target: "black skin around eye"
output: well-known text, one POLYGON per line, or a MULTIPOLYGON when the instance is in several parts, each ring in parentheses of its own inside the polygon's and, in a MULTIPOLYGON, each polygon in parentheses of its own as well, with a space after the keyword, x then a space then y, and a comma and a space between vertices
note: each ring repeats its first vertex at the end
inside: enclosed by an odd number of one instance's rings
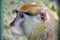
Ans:
POLYGON ((24 18, 24 15, 20 15, 21 18, 24 18))
POLYGON ((34 15, 29 14, 31 13, 25 12, 23 12, 27 15, 32 16, 34 15))
POLYGON ((21 17, 22 15, 22 19, 23 17, 24 16, 19 13, 23 13, 30 16, 34 16, 32 15, 28 12, 26 12, 20 11, 20 12, 17 10, 13 10, 13 14, 15 12, 19 14, 21 17))

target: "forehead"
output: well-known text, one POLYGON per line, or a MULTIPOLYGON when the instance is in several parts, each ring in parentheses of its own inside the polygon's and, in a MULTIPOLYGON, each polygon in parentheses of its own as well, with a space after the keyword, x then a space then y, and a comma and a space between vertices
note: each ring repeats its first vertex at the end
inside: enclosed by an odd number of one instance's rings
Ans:
POLYGON ((22 6, 18 9, 26 12, 29 12, 29 14, 35 15, 39 12, 38 11, 42 10, 45 11, 46 9, 44 5, 38 4, 27 4, 22 6))
POLYGON ((42 4, 26 4, 22 6, 18 9, 21 10, 26 11, 27 9, 32 8, 36 8, 41 7, 39 8, 46 6, 42 4))

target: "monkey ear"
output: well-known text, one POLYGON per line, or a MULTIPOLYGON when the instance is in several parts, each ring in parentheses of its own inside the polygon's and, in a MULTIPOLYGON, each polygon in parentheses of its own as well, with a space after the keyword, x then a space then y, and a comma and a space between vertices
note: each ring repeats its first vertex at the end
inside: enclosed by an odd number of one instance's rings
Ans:
POLYGON ((38 13, 39 13, 41 17, 40 18, 44 21, 45 21, 47 17, 46 16, 47 12, 46 14, 46 10, 42 9, 40 9, 38 13))

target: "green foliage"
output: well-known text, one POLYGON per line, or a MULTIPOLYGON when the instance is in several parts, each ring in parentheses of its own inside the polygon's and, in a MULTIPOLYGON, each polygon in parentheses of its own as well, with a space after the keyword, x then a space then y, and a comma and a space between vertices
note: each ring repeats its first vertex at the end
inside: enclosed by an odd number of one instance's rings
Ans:
POLYGON ((22 36, 24 37, 19 37, 19 39, 17 40, 28 40, 26 36, 22 36))
POLYGON ((5 35, 4 40, 9 40, 7 36, 6 37, 5 35))

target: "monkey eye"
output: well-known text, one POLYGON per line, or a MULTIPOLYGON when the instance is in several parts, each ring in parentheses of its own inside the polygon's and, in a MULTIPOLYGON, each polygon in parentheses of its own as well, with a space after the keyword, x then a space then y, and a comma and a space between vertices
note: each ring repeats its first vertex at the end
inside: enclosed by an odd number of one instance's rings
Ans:
POLYGON ((20 17, 23 18, 24 18, 24 15, 23 14, 19 14, 20 17))
POLYGON ((45 21, 46 17, 46 10, 42 9, 40 9, 39 12, 40 15, 42 20, 45 21))

